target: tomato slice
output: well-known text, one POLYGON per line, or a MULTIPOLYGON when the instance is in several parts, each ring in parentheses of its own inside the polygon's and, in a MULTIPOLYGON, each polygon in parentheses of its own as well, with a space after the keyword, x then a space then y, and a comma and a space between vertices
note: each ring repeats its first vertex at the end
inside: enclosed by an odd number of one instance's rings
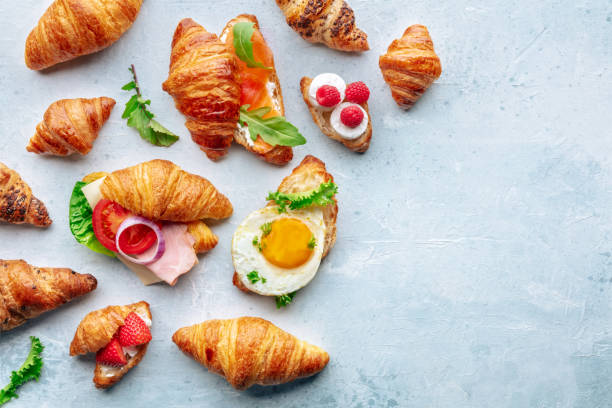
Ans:
POLYGON ((135 225, 126 229, 120 237, 119 240, 119 245, 123 252, 130 255, 137 254, 141 254, 151 247, 157 240, 157 235, 152 229, 144 225, 135 225))
POLYGON ((95 207, 93 211, 92 220, 94 233, 96 237, 104 247, 114 252, 118 252, 115 242, 117 230, 122 222, 131 215, 131 213, 118 204, 107 199, 101 199, 95 207))

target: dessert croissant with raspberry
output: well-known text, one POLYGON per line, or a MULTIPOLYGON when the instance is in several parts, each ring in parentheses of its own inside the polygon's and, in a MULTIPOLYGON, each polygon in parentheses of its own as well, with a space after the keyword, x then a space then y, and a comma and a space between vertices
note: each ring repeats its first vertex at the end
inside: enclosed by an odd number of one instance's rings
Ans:
POLYGON ((21 177, 17 172, 9 168, 0 162, 0 221, 15 224, 30 224, 39 227, 48 227, 53 222, 50 218, 46 207, 43 202, 33 195, 30 187, 21 177))

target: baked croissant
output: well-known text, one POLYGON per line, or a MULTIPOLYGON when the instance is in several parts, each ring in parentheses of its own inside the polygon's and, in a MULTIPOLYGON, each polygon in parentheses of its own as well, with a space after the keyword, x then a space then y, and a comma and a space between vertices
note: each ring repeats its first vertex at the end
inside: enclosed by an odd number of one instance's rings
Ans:
POLYGON ((275 385, 314 375, 324 369, 329 360, 329 355, 323 349, 300 340, 263 319, 254 317, 242 317, 228 320, 211 320, 192 326, 182 328, 175 332, 172 339, 182 351, 204 365, 211 371, 224 377, 235 389, 244 390, 255 384, 264 385, 275 385))
MULTIPOLYGON (((87 314, 80 323, 70 345, 70 355, 73 356, 90 353, 95 353, 106 346, 124 323, 127 316, 132 312, 152 320, 149 303, 142 301, 137 303, 124 306, 110 306, 87 314)), ((98 388, 107 388, 118 382, 124 375, 141 361, 147 350, 148 342, 139 346, 135 355, 129 358, 126 365, 119 367, 109 367, 96 363, 93 381, 98 388)))
POLYGON ((161 160, 154 160, 116 171, 106 177, 100 188, 103 197, 115 202, 134 213, 153 220, 158 220, 180 222, 189 222, 204 219, 221 219, 229 217, 233 213, 233 208, 229 200, 222 194, 207 180, 199 176, 183 171, 180 167, 169 161, 161 160))
POLYGON ((29 186, 25 183, 17 172, 8 168, 4 164, 0 163, 0 221, 16 224, 21 224, 25 223, 34 225, 40 227, 48 227, 52 222, 45 206, 40 200, 33 195, 29 186))
POLYGON ((394 40, 389 47, 387 53, 381 56, 379 60, 379 65, 385 80, 391 89, 393 98, 402 109, 410 109, 436 79, 440 77, 442 70, 440 61, 434 50, 433 43, 426 27, 422 25, 414 25, 407 28, 401 39, 394 40))
POLYGON ((136 18, 143 0, 55 0, 40 19, 37 25, 30 33, 26 41, 25 54, 25 62, 30 69, 39 70, 47 68, 56 64, 99 51, 109 46, 119 39, 124 32, 128 30, 136 18))
POLYGON ((186 125, 192 136, 193 141, 198 144, 211 160, 216 160, 226 155, 233 139, 239 116, 241 90, 238 81, 235 58, 226 45, 215 34, 207 32, 203 27, 191 19, 183 19, 177 26, 173 39, 169 76, 162 86, 163 90, 169 93, 174 99, 177 109, 187 117, 186 125))
POLYGON ((97 286, 97 280, 91 275, 79 274, 69 269, 63 268, 40 268, 30 265, 23 260, 0 260, 0 331, 7 331, 19 326, 27 321, 64 304, 77 297, 93 291, 97 286))
POLYGON ((197 253, 201 253, 209 251, 213 249, 218 243, 219 239, 203 221, 199 220, 188 223, 188 232, 194 237, 195 241, 194 245, 194 249, 197 253))
POLYGON ((30 152, 41 154, 46 153, 63 156, 78 152, 82 155, 86 155, 91 149, 100 129, 108 119, 115 104, 115 100, 107 97, 101 97, 90 99, 79 98, 75 99, 64 99, 52 103, 44 114, 44 119, 37 126, 35 135, 31 138, 26 149, 30 152))
POLYGON ((290 27, 299 34, 307 41, 313 43, 322 43, 331 48, 342 51, 353 52, 365 51, 369 49, 366 33, 356 27, 354 11, 345 0, 318 0, 314 1, 296 0, 276 0, 277 4, 286 16, 286 20, 290 27))

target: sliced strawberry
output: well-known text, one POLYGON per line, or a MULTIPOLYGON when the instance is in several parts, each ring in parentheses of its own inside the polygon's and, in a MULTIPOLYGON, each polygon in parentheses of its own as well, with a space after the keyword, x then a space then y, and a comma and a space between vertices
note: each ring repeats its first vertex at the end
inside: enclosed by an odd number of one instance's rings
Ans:
POLYGON ((146 324, 138 314, 131 312, 126 318, 123 325, 119 330, 119 334, 118 336, 120 344, 125 347, 134 346, 148 343, 152 338, 151 332, 146 324))
POLYGON ((114 338, 102 349, 97 352, 96 357, 96 362, 106 365, 110 366, 119 367, 124 366, 127 362, 126 358, 120 343, 116 337, 112 337, 114 338))

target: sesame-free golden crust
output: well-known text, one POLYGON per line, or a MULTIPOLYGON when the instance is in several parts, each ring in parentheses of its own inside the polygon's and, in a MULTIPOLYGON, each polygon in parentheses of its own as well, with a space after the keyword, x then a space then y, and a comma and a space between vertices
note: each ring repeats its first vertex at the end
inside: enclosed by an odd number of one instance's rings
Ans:
POLYGON ((0 221, 15 224, 30 224, 39 227, 47 227, 51 225, 52 221, 43 202, 33 195, 30 187, 20 176, 17 172, 9 168, 0 162, 0 221))

